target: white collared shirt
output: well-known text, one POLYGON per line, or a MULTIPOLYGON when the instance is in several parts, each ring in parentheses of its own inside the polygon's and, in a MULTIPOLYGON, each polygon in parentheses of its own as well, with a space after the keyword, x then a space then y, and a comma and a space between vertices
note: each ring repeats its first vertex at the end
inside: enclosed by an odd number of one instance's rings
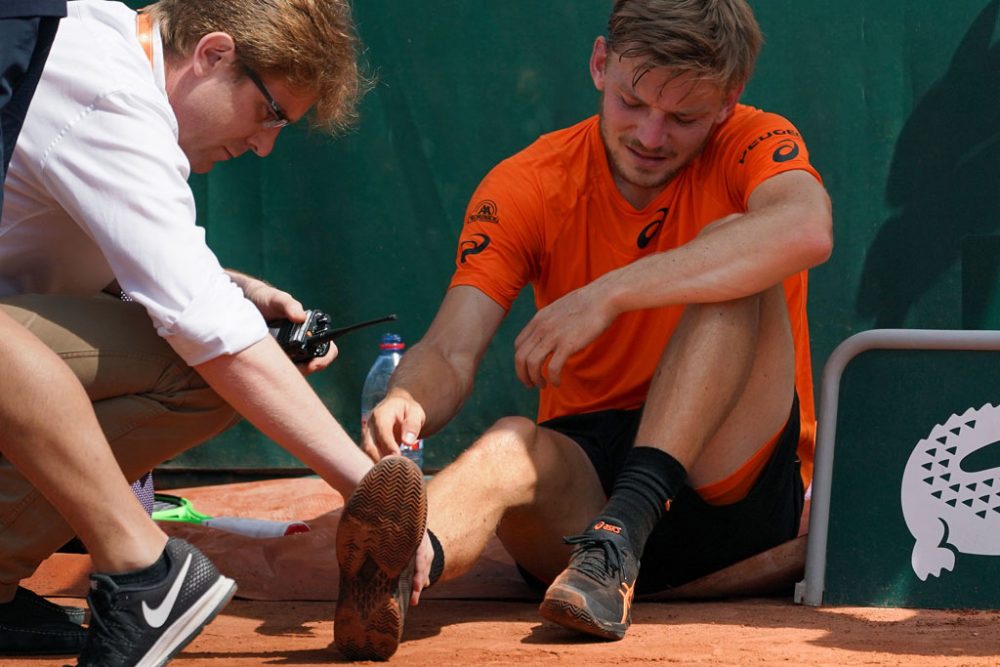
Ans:
POLYGON ((119 2, 83 0, 69 3, 68 16, 62 20, 10 163, 0 232, 0 296, 23 293, 96 294, 115 279, 133 300, 145 307, 158 331, 190 366, 243 350, 268 334, 262 316, 224 272, 215 254, 206 246, 204 229, 196 225, 195 202, 187 181, 191 167, 178 144, 178 125, 165 91, 162 51, 158 31, 154 30, 154 62, 152 68, 136 37, 135 13, 119 2))

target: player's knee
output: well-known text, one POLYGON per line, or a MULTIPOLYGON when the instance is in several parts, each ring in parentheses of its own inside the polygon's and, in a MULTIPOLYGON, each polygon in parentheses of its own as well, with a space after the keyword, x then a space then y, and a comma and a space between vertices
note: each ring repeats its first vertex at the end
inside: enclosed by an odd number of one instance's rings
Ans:
POLYGON ((716 324, 724 325, 734 317, 743 318, 747 317, 756 318, 764 293, 757 293, 726 301, 717 302, 688 304, 685 308, 684 317, 700 321, 707 325, 716 324))
POLYGON ((535 442, 537 431, 537 426, 532 420, 522 417, 513 416, 501 418, 482 435, 470 449, 469 453, 478 457, 499 463, 510 462, 529 454, 535 442))

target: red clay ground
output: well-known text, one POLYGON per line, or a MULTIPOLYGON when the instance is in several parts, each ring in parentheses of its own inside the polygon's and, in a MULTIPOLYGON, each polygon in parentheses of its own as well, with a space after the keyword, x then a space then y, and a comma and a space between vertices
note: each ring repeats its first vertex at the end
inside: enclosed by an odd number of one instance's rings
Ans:
MULTIPOLYGON (((1000 660, 1000 614, 993 612, 950 612, 889 609, 816 609, 799 607, 786 600, 750 600, 692 603, 649 603, 636 606, 633 626, 625 640, 615 643, 593 643, 573 637, 538 618, 533 604, 521 602, 427 600, 412 612, 403 644, 390 663, 409 665, 660 664, 685 665, 815 665, 996 666, 1000 660)), ((240 667, 260 665, 310 665, 343 663, 331 646, 333 604, 321 602, 272 602, 236 600, 170 665, 174 667, 240 667)), ((66 664, 55 658, 0 660, 0 665, 19 667, 66 664)))
MULTIPOLYGON (((1000 612, 985 612, 801 607, 787 597, 747 598, 705 602, 640 602, 635 605, 632 629, 624 641, 613 643, 591 642, 543 621, 499 546, 492 544, 479 567, 464 578, 441 586, 411 611, 403 644, 390 662, 409 665, 606 664, 654 663, 684 665, 943 665, 1000 665, 1000 612)), ((282 519, 306 519, 314 529, 311 533, 272 540, 252 540, 229 536, 206 528, 170 527, 194 542, 240 583, 240 594, 254 599, 236 599, 171 665, 175 667, 242 667, 258 665, 311 665, 343 662, 331 644, 336 580, 335 560, 327 545, 331 543, 339 500, 316 479, 184 490, 202 512, 282 519)), ((28 585, 42 594, 68 596, 61 601, 82 606, 88 560, 85 556, 58 555, 47 561, 28 585)), ((2 667, 63 665, 68 661, 56 658, 0 659, 2 667)), ((797 541, 777 557, 779 561, 800 559, 803 546, 797 541)), ((729 581, 744 575, 738 569, 729 575, 729 581)), ((762 560, 751 565, 759 571, 762 560)))

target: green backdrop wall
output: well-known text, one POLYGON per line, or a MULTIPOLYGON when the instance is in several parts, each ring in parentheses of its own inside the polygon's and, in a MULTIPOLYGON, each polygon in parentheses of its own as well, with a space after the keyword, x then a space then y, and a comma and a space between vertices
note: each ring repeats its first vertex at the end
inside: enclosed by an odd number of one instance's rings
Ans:
MULTIPOLYGON (((361 106, 361 122, 353 133, 332 141, 298 127, 284 130, 272 155, 264 161, 250 156, 217 167, 210 175, 193 179, 201 221, 224 264, 263 277, 297 295, 308 306, 329 311, 338 325, 395 311, 401 319, 391 329, 415 343, 428 325, 447 285, 466 200, 486 170, 542 133, 566 126, 594 112, 598 100, 586 68, 592 40, 604 28, 610 0, 355 0, 355 12, 367 59, 379 82, 361 106)), ((977 291, 979 303, 991 303, 995 263, 989 254, 976 263, 979 273, 962 276, 962 249, 992 247, 967 240, 996 232, 1000 170, 1000 52, 995 42, 999 0, 846 0, 836 3, 795 0, 752 1, 767 42, 743 101, 787 115, 800 128, 835 203, 836 246, 832 260, 812 272, 810 306, 816 374, 833 348, 847 336, 870 327, 958 328, 963 326, 963 291, 977 291)), ((473 395, 455 422, 427 443, 428 468, 443 466, 498 416, 534 413, 535 396, 521 387, 512 371, 512 340, 532 313, 530 299, 521 297, 486 356, 473 395)), ((311 381, 333 413, 356 435, 361 385, 384 327, 343 337, 336 365, 311 381)), ((245 424, 167 464, 174 468, 294 468, 299 464, 245 424)))

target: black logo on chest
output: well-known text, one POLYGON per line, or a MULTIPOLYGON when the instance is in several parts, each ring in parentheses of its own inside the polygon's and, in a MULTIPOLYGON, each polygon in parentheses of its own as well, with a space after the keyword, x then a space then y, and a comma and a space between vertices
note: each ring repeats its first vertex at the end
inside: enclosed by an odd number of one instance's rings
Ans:
POLYGON ((664 223, 669 210, 668 208, 662 208, 657 211, 658 216, 641 230, 637 238, 637 247, 644 250, 655 238, 659 233, 664 223))

